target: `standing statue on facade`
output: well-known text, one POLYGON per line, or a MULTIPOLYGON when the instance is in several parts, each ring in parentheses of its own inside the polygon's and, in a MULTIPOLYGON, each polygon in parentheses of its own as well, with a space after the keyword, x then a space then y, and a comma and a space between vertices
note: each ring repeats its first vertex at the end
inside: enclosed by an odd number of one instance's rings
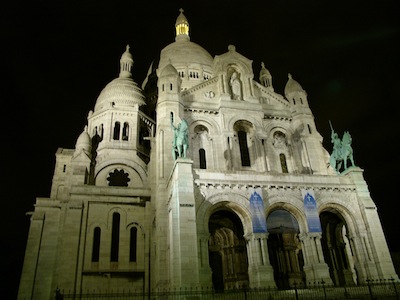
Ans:
POLYGON ((350 159, 352 166, 355 166, 353 156, 353 150, 351 146, 352 138, 348 131, 344 132, 342 140, 340 140, 339 136, 334 130, 330 121, 329 121, 331 129, 331 140, 333 144, 333 148, 331 156, 330 155, 329 165, 336 170, 337 173, 339 173, 343 162, 344 164, 344 170, 348 169, 347 168, 347 160, 350 159))
POLYGON ((188 125, 187 121, 183 119, 178 125, 176 128, 174 125, 173 115, 171 112, 171 128, 173 129, 174 133, 174 137, 172 147, 172 155, 175 161, 178 157, 186 158, 187 157, 188 143, 188 125))
POLYGON ((230 85, 232 93, 232 98, 235 100, 240 100, 241 98, 241 83, 237 72, 234 72, 231 77, 230 81, 230 85))

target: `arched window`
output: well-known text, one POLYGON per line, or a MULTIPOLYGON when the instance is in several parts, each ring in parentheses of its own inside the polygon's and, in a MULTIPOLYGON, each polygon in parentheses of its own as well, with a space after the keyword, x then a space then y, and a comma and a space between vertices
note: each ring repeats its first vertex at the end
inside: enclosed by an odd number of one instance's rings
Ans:
POLYGON ((281 153, 279 156, 282 170, 283 173, 288 173, 288 171, 286 159, 285 154, 281 153))
POLYGON ((96 227, 94 230, 93 240, 92 253, 92 262, 99 262, 100 250, 100 243, 101 231, 100 227, 96 227))
POLYGON ((120 132, 120 122, 115 122, 114 128, 113 139, 115 140, 119 140, 120 132))
POLYGON ((136 227, 132 227, 130 230, 130 246, 129 261, 134 262, 136 262, 137 258, 137 229, 136 227))
POLYGON ((129 124, 126 122, 125 122, 123 127, 122 134, 122 140, 126 141, 128 140, 129 132, 129 124))
POLYGON ((120 226, 120 214, 116 212, 113 213, 112 223, 112 227, 111 246, 111 254, 110 258, 111 262, 118 262, 119 250, 119 246, 120 226))
POLYGON ((250 166, 250 159, 248 146, 247 139, 247 133, 244 131, 240 131, 242 130, 238 131, 238 135, 240 151, 242 166, 250 166))
POLYGON ((201 148, 200 150, 199 148, 199 155, 200 165, 200 169, 206 169, 206 154, 205 149, 201 148))

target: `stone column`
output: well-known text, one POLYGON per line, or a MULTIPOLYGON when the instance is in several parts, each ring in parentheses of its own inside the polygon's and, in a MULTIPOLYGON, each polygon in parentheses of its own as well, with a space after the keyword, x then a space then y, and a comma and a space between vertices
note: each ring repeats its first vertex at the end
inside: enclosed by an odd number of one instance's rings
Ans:
POLYGON ((246 237, 248 258, 249 264, 249 284, 251 288, 264 287, 276 287, 273 273, 273 269, 270 263, 269 259, 267 243, 268 233, 252 233, 246 237))
POLYGON ((303 247, 303 253, 305 260, 304 271, 306 275, 306 282, 316 282, 324 280, 328 284, 332 284, 332 281, 330 277, 328 265, 325 263, 323 255, 321 241, 322 233, 304 233, 299 235, 299 239, 301 240, 303 247))

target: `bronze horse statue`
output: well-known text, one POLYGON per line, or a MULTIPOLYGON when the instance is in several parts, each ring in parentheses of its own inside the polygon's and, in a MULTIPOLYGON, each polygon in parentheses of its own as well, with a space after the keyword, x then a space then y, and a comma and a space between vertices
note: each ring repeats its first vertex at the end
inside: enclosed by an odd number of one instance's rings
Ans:
POLYGON ((174 138, 172 148, 172 153, 174 160, 178 157, 186 158, 187 156, 188 144, 189 146, 188 139, 188 135, 189 127, 187 121, 183 118, 176 128, 173 124, 173 116, 171 112, 171 126, 174 131, 174 138))
POLYGON ((352 139, 350 133, 347 131, 344 132, 342 140, 341 140, 331 126, 332 130, 331 136, 331 140, 333 144, 333 150, 329 160, 329 165, 336 170, 337 173, 339 173, 343 162, 345 171, 347 168, 347 161, 350 160, 352 166, 355 166, 353 156, 353 150, 351 146, 352 139))

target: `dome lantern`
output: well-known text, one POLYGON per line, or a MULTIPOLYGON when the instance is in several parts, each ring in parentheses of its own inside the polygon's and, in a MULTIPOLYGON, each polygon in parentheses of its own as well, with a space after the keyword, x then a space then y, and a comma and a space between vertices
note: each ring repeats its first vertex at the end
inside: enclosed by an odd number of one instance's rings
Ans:
POLYGON ((120 72, 119 77, 124 78, 130 78, 132 75, 131 70, 133 65, 133 61, 132 56, 129 50, 131 46, 127 45, 126 47, 126 51, 122 54, 120 61, 120 72))
POLYGON ((180 11, 180 13, 176 20, 175 26, 176 32, 176 40, 184 38, 182 39, 185 39, 190 40, 189 33, 189 24, 187 19, 183 13, 184 10, 182 8, 178 11, 180 11))

